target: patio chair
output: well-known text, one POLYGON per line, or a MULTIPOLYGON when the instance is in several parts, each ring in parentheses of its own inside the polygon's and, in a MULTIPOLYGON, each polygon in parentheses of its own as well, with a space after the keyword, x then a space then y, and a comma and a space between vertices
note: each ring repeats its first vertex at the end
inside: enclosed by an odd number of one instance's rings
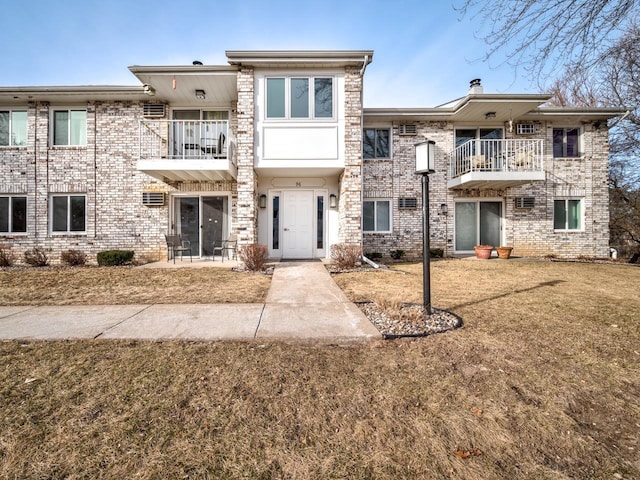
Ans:
POLYGON ((192 258, 191 245, 189 240, 183 240, 179 234, 177 235, 173 234, 169 235, 165 234, 165 236, 167 247, 167 261, 169 261, 172 257, 175 265, 175 260, 176 252, 179 252, 181 257, 181 262, 183 259, 184 252, 189 252, 190 260, 192 263, 192 258))
POLYGON ((225 251, 229 259, 231 259, 230 252, 233 252, 233 258, 237 261, 237 234, 230 234, 229 237, 218 245, 214 241, 213 250, 213 261, 215 261, 216 252, 220 252, 221 261, 224 262, 225 251))

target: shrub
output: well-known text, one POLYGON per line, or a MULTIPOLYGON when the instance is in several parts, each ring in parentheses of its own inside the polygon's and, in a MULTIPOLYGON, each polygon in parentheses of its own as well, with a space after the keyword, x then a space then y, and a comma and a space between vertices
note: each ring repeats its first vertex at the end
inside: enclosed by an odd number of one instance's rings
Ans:
POLYGON ((430 249, 430 254, 431 258, 443 258, 444 254, 444 250, 440 248, 433 248, 435 249, 430 249))
POLYGON ((239 253, 240 260, 244 263, 246 269, 252 272, 258 272, 264 270, 265 263, 267 259, 268 250, 266 245, 256 244, 252 244, 246 245, 240 248, 239 253))
POLYGON ((398 260, 402 258, 405 254, 406 253, 405 251, 401 249, 396 249, 398 250, 394 250, 390 251, 390 256, 394 259, 398 260))
POLYGON ((331 256, 338 267, 342 269, 350 269, 355 267, 359 262, 363 251, 359 245, 340 243, 341 244, 335 244, 331 246, 331 256))
POLYGON ((134 256, 134 251, 128 250, 109 250, 97 253, 97 259, 98 265, 103 266, 117 266, 127 264, 131 262, 134 256))
POLYGON ((14 256, 12 252, 6 247, 0 246, 0 267, 9 267, 13 266, 14 262, 14 256))
POLYGON ((48 257, 44 251, 37 247, 33 248, 25 251, 23 256, 24 258, 24 262, 29 265, 35 267, 41 267, 46 266, 50 263, 48 257))
POLYGON ((82 251, 70 249, 62 252, 61 255, 61 262, 66 265, 71 266, 82 266, 86 264, 87 255, 82 251))

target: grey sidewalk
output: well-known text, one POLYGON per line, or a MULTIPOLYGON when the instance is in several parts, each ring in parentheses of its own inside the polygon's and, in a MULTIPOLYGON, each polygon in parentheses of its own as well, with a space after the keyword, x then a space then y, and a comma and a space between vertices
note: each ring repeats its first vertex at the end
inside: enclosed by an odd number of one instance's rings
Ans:
POLYGON ((380 334, 356 306, 347 299, 320 262, 283 262, 276 266, 265 304, 169 305, 165 304, 145 305, 49 306, 0 307, 0 339, 141 339, 150 340, 173 339, 211 340, 234 339, 261 339, 348 340, 380 338, 380 334))

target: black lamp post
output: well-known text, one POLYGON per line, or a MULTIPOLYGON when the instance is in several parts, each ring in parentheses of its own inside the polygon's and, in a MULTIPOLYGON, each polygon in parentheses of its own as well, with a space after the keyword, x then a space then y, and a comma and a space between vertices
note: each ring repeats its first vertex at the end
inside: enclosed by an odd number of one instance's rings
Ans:
POLYGON ((435 142, 431 140, 427 140, 423 142, 415 145, 416 151, 416 173, 422 174, 422 205, 423 227, 423 305, 427 315, 431 315, 430 266, 430 236, 429 213, 429 174, 435 172, 435 142))

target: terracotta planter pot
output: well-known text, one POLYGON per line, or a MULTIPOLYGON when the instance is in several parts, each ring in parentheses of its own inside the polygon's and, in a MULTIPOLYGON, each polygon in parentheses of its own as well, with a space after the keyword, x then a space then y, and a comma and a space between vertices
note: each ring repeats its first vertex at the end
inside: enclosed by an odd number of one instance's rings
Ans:
POLYGON ((506 247, 502 246, 500 247, 496 247, 496 250, 500 259, 506 259, 510 258, 511 253, 513 249, 513 247, 506 247))
POLYGON ((494 247, 491 245, 476 245, 478 246, 474 246, 474 249, 476 257, 480 259, 489 259, 491 256, 492 251, 494 247))

